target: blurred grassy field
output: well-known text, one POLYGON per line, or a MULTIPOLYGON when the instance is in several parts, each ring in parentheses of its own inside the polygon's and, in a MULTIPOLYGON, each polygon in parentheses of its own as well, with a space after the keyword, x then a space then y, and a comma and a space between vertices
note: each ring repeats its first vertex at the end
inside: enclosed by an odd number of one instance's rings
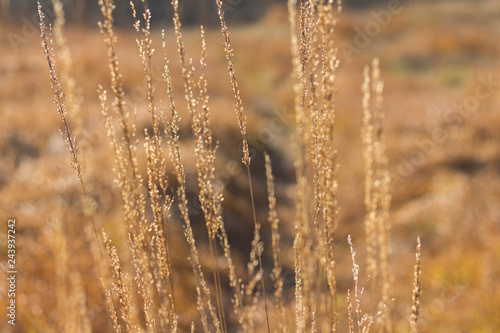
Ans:
MULTIPOLYGON (((449 1, 400 5, 395 12, 385 16, 386 8, 343 13, 337 32, 341 65, 338 72, 336 134, 340 165, 338 198, 341 209, 338 233, 338 281, 341 294, 353 285, 347 235, 351 234, 358 247, 359 263, 363 263, 364 178, 361 137, 363 68, 374 57, 380 57, 384 90, 385 125, 392 185, 390 264, 393 280, 395 332, 406 332, 410 313, 415 243, 418 235, 422 240, 422 269, 423 287, 420 326, 421 332, 498 332, 500 328, 500 262, 500 131, 500 2, 492 0, 478 1, 449 1)), ((91 234, 82 210, 80 190, 63 141, 58 132, 60 119, 52 102, 47 67, 41 49, 39 36, 25 23, 17 25, 0 25, 0 216, 2 223, 13 217, 17 220, 18 314, 16 328, 8 326, 2 309, 1 332, 60 332, 60 314, 57 308, 57 284, 63 277, 59 266, 58 245, 53 240, 58 220, 70 241, 67 245, 72 269, 81 273, 95 332, 109 332, 108 319, 89 248, 91 234)), ((252 25, 230 27, 242 97, 248 112, 250 141, 256 153, 264 147, 271 152, 277 180, 278 212, 282 221, 282 235, 287 293, 292 297, 293 279, 292 241, 294 209, 294 153, 289 147, 294 124, 289 33, 286 7, 276 6, 260 21, 252 25)), ((97 206, 96 225, 106 229, 126 257, 126 236, 121 228, 120 197, 114 184, 113 159, 107 139, 97 93, 97 85, 109 86, 106 50, 98 31, 73 27, 68 29, 68 40, 74 59, 74 73, 83 100, 81 117, 68 116, 73 126, 81 126, 81 147, 86 178, 97 206)), ((207 72, 215 136, 220 141, 219 176, 226 184, 225 216, 229 237, 237 248, 235 261, 244 269, 253 231, 244 170, 240 164, 239 135, 233 109, 220 32, 209 30, 207 34, 208 50, 207 72)), ((146 104, 143 74, 135 41, 136 35, 131 27, 119 32, 118 55, 123 72, 128 105, 137 111, 139 140, 143 141, 143 129, 149 126, 149 115, 142 111, 146 104)), ((186 295, 180 299, 181 323, 185 328, 196 313, 189 266, 185 259, 188 252, 180 224, 173 226, 179 237, 171 239, 176 250, 176 279, 186 295)), ((253 167, 260 221, 266 221, 267 205, 263 159, 260 153, 255 156, 253 167)), ((172 67, 175 90, 182 96, 183 85, 172 31, 167 31, 167 45, 172 67)), ((199 29, 191 28, 185 31, 188 56, 199 59, 199 29)), ((1 267, 6 272, 6 226, 0 228, 1 267)), ((195 186, 193 159, 185 148, 189 185, 195 186)), ((160 55, 154 65, 157 92, 162 92, 160 55)), ((194 226, 203 249, 204 228, 200 216, 194 226)), ((0 308, 6 309, 6 284, 4 279, 0 286, 0 308)), ((161 52, 161 32, 156 30, 153 35, 157 52, 161 52)), ((263 224, 263 239, 268 245, 270 240, 269 225, 263 224)), ((184 126, 180 133, 189 133, 188 116, 183 116, 184 126)), ((159 103, 167 107, 167 94, 160 94, 159 103)), ((341 313, 347 314, 345 300, 339 299, 341 313)), ((272 263, 272 254, 265 252, 265 261, 272 263)), ((182 111, 183 98, 177 98, 182 111)), ((188 189, 192 199, 196 191, 188 189)))

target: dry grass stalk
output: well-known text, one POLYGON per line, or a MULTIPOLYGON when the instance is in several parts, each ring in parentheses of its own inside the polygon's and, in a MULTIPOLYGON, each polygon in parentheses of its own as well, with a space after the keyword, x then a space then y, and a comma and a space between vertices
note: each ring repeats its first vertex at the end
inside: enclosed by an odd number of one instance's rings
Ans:
POLYGON ((224 17, 223 4, 223 0, 216 0, 216 3, 221 26, 221 30, 224 40, 224 49, 228 64, 228 73, 230 80, 232 90, 235 100, 234 108, 237 116, 238 123, 242 136, 243 145, 242 146, 243 156, 242 161, 248 168, 250 164, 250 157, 247 137, 246 118, 238 84, 234 67, 234 55, 230 40, 227 26, 224 17))
MULTIPOLYGON (((65 23, 63 7, 60 1, 54 0, 54 11, 56 16, 54 29, 58 46, 62 51, 63 73, 63 88, 58 78, 56 69, 53 45, 49 30, 45 22, 45 16, 39 1, 38 4, 38 13, 40 21, 40 27, 43 51, 49 67, 50 80, 54 96, 54 101, 63 124, 64 134, 60 132, 64 139, 72 160, 71 164, 78 178, 83 194, 83 202, 84 212, 89 218, 91 223, 95 244, 98 247, 99 257, 96 261, 103 272, 104 257, 100 242, 98 237, 93 215, 94 209, 93 201, 87 193, 82 170, 81 158, 79 152, 76 137, 71 130, 67 120, 67 104, 75 117, 79 114, 80 102, 75 93, 76 87, 75 82, 71 74, 72 57, 63 33, 63 28, 65 23), (65 93, 63 89, 68 89, 68 94, 65 93)), ((103 286, 106 294, 111 294, 111 289, 108 278, 104 278, 103 286)), ((110 312, 116 314, 116 309, 113 300, 109 297, 108 302, 110 312)), ((79 288, 74 295, 83 294, 83 290, 76 284, 74 288, 79 288)), ((79 277, 75 273, 70 278, 74 281, 79 281, 79 277)), ((85 329, 86 325, 84 321, 80 326, 85 329)), ((82 302, 84 296, 78 301, 82 302)), ((63 273, 67 275, 67 271, 64 271, 63 273)), ((80 309, 81 314, 84 310, 80 309)), ((107 273, 102 276, 106 277, 107 273)))
POLYGON ((296 208, 297 214, 295 227, 294 254, 295 280, 295 300, 296 304, 295 309, 296 331, 300 333, 304 330, 305 321, 303 317, 302 276, 302 251, 304 247, 304 231, 307 231, 307 206, 305 201, 306 189, 306 178, 304 174, 304 169, 305 159, 304 155, 305 145, 304 141, 305 133, 304 117, 305 95, 305 85, 304 78, 305 64, 300 53, 299 40, 296 33, 297 27, 297 22, 296 0, 288 0, 289 19, 291 30, 291 48, 293 71, 292 76, 294 80, 295 112, 297 125, 296 145, 299 152, 295 163, 297 187, 297 197, 296 208))
POLYGON ((274 267, 272 273, 272 278, 274 282, 275 291, 274 294, 278 308, 278 332, 286 332, 286 317, 285 306, 283 296, 283 286, 282 269, 280 261, 280 245, 279 222, 276 209, 275 185, 272 170, 271 160, 268 154, 265 152, 266 171, 269 206, 269 222, 272 227, 272 243, 274 267))
MULTIPOLYGON (((122 77, 120 71, 115 48, 117 39, 113 24, 113 14, 114 4, 111 0, 99 1, 104 19, 104 23, 100 22, 99 26, 108 50, 109 66, 111 74, 111 87, 114 94, 113 108, 117 115, 120 123, 121 137, 116 133, 113 124, 113 116, 108 113, 106 102, 106 92, 99 88, 103 114, 106 118, 106 123, 112 147, 115 153, 117 182, 121 190, 124 208, 125 219, 128 230, 132 239, 131 244, 133 252, 137 253, 143 269, 135 273, 143 275, 146 280, 150 281, 152 277, 150 270, 147 248, 147 222, 145 216, 145 199, 144 194, 141 190, 143 181, 138 172, 136 152, 135 127, 129 123, 129 114, 125 109, 122 77)), ((134 306, 127 301, 126 306, 121 302, 125 312, 124 317, 132 316, 133 312, 130 308, 134 306)), ((132 318, 123 318, 127 329, 131 328, 132 318)), ((120 284, 119 274, 114 273, 115 284, 120 284)), ((150 319, 149 314, 150 310, 145 308, 146 318, 150 319)), ((148 297, 152 297, 152 291, 148 287, 148 297)), ((113 256, 108 245, 108 253, 113 256)), ((146 299, 144 304, 150 304, 146 299)), ((119 293, 120 299, 124 296, 119 293)), ((149 320, 148 325, 153 324, 149 320)), ((118 259, 117 254, 114 262, 118 259)))
MULTIPOLYGON (((114 131, 112 115, 108 113, 107 108, 102 109, 103 113, 107 120, 108 134, 110 136, 112 147, 115 152, 116 161, 118 168, 116 169, 118 185, 121 187, 124 204, 126 221, 130 229, 135 231, 138 237, 139 242, 144 240, 143 238, 146 233, 145 208, 145 200, 143 192, 140 190, 143 182, 142 177, 138 174, 138 170, 136 152, 136 144, 137 144, 135 127, 130 121, 130 114, 125 107, 123 85, 122 78, 116 53, 116 48, 117 38, 113 23, 113 18, 114 2, 111 0, 99 0, 99 4, 104 18, 104 22, 99 22, 99 26, 108 50, 108 57, 111 76, 111 88, 114 95, 113 108, 118 117, 121 133, 121 137, 114 131)), ((105 102, 105 94, 101 93, 101 100, 105 102)))
POLYGON ((114 302, 113 296, 111 288, 108 288, 108 281, 103 278, 101 278, 101 285, 103 290, 104 290, 107 308, 112 322, 113 330, 116 333, 122 333, 122 329, 120 324, 119 321, 118 316, 114 302))
MULTIPOLYGON (((238 84, 236 77, 236 72, 234 66, 234 54, 232 49, 227 25, 225 21, 222 0, 216 0, 218 14, 221 26, 221 30, 224 40, 224 49, 228 65, 228 73, 232 90, 235 100, 234 109, 236 113, 238 123, 242 137, 242 146, 243 156, 242 161, 246 168, 247 172, 254 226, 255 239, 259 239, 260 237, 259 233, 260 225, 257 221, 254 194, 250 166, 251 161, 248 144, 246 122, 246 118, 238 84)), ((270 332, 269 314, 267 302, 266 290, 263 275, 263 268, 261 250, 259 248, 257 254, 259 265, 259 273, 264 301, 267 329, 270 332)))
MULTIPOLYGON (((216 289, 217 315, 211 301, 210 292, 204 278, 199 265, 198 277, 203 289, 204 300, 199 303, 199 311, 203 318, 202 312, 206 304, 210 312, 215 327, 218 332, 226 332, 226 325, 222 302, 222 293, 218 265, 216 241, 216 236, 222 225, 222 189, 218 187, 215 181, 215 159, 216 147, 213 143, 212 132, 210 126, 210 112, 208 106, 207 81, 205 77, 206 59, 206 46, 203 27, 201 31, 202 43, 202 56, 200 61, 201 73, 197 81, 195 77, 195 68, 192 60, 186 61, 180 21, 178 10, 178 1, 171 1, 174 9, 174 27, 184 82, 184 92, 191 121, 191 127, 195 141, 195 153, 198 178, 199 198, 204 215, 209 236, 210 247, 212 262, 216 268, 214 272, 214 281, 216 289)), ((179 145, 178 138, 178 123, 170 128, 174 131, 169 135, 173 139, 175 160, 180 163, 180 148, 174 147, 179 145)), ((239 299, 235 296, 235 312, 241 308, 236 304, 240 303, 239 299)), ((174 111, 173 122, 178 122, 178 114, 174 111)), ((171 85, 170 78, 167 78, 168 91, 171 91, 171 85)), ((191 253, 195 250, 194 242, 191 246, 191 253)), ((230 257, 229 248, 225 253, 230 257)), ((178 179, 186 177, 178 174, 178 179)), ((176 168, 177 174, 182 168, 176 168)), ((234 266, 231 268, 234 274, 234 266)), ((171 104, 173 99, 171 94, 171 104)), ((190 217, 185 216, 185 220, 190 217)))
MULTIPOLYGON (((181 215, 185 225, 185 235, 189 244, 190 254, 189 261, 193 270, 195 279, 197 299, 197 309, 199 313, 204 332, 208 332, 208 325, 205 311, 206 289, 207 291, 206 281, 203 274, 190 221, 186 191, 186 175, 184 166, 181 160, 181 153, 179 133, 180 119, 176 109, 168 62, 165 65, 164 79, 167 85, 167 91, 170 101, 170 108, 172 116, 172 120, 165 130, 169 144, 170 152, 170 156, 174 165, 176 177, 179 184, 177 190, 178 204, 181 215)), ((164 49, 166 54, 165 41, 164 43, 164 49)))
POLYGON ((70 271, 69 262, 69 258, 71 254, 67 244, 67 237, 64 232, 62 223, 60 219, 56 216, 53 229, 54 238, 52 243, 53 245, 53 251, 57 263, 56 268, 56 272, 57 284, 56 289, 57 309, 59 314, 62 319, 59 323, 59 332, 65 332, 90 333, 92 330, 86 300, 86 296, 84 292, 80 275, 78 271, 70 271))
MULTIPOLYGON (((137 42, 144 69, 144 74, 147 85, 147 101, 153 127, 152 135, 146 131, 145 135, 146 139, 145 148, 147 161, 148 185, 151 202, 151 208, 153 212, 153 242, 152 246, 153 268, 156 291, 160 302, 159 317, 161 327, 169 326, 171 331, 177 331, 177 317, 175 308, 174 283, 171 265, 169 227, 169 214, 172 201, 167 192, 168 184, 166 175, 166 168, 162 142, 161 132, 159 128, 159 116, 156 109, 152 73, 152 58, 153 54, 151 34, 151 13, 145 0, 142 2, 144 11, 143 15, 144 27, 141 29, 141 20, 137 16, 134 4, 130 3, 133 12, 133 16, 136 21, 134 26, 138 34, 137 42), (165 237, 164 223, 167 229, 165 237)), ((143 302, 152 303, 149 298, 143 302)))
POLYGON ((421 243, 420 238, 417 238, 416 255, 416 263, 414 267, 414 285, 412 299, 412 310, 410 318, 410 333, 418 333, 418 328, 417 323, 419 314, 420 306, 420 296, 422 292, 421 279, 421 243))
POLYGON ((359 330, 361 326, 361 296, 364 290, 359 288, 359 267, 356 263, 355 258, 356 252, 354 248, 354 245, 351 239, 351 237, 349 234, 348 238, 348 242, 350 246, 350 249, 352 258, 353 266, 352 270, 354 283, 354 296, 356 304, 355 313, 356 311, 358 330, 359 330))
POLYGON ((362 135, 364 146, 363 154, 365 163, 365 205, 366 209, 365 226, 367 241, 367 272, 370 277, 372 285, 372 298, 380 298, 377 307, 374 312, 381 312, 383 316, 377 317, 377 325, 386 332, 392 332, 392 322, 390 308, 391 299, 389 294, 390 282, 388 265, 389 245, 389 235, 390 225, 388 220, 391 198, 389 191, 390 179, 387 167, 387 158, 385 154, 385 141, 382 128, 383 118, 383 113, 381 108, 383 84, 380 78, 379 59, 374 59, 371 68, 365 67, 363 88, 363 107, 364 111, 362 135), (380 294, 376 290, 381 290, 380 294))
POLYGON ((121 318, 125 325, 126 332, 138 331, 136 317, 134 314, 132 294, 132 287, 127 282, 122 271, 120 260, 116 249, 108 235, 103 230, 103 238, 110 260, 113 277, 113 283, 112 285, 119 298, 119 302, 121 306, 121 318))
POLYGON ((137 150, 137 141, 135 137, 135 126, 130 121, 130 116, 125 107, 122 79, 116 54, 117 39, 113 24, 114 1, 99 1, 104 20, 99 26, 108 50, 109 66, 111 74, 111 87, 114 94, 113 108, 120 124, 120 133, 115 132, 113 116, 108 113, 106 102, 106 92, 100 88, 102 110, 107 120, 108 133, 115 156, 117 166, 115 170, 118 184, 122 194, 126 224, 128 229, 130 249, 133 257, 132 263, 135 269, 135 278, 139 294, 142 298, 142 310, 144 314, 147 331, 177 331, 177 316, 175 312, 174 289, 169 250, 169 243, 163 228, 164 223, 168 225, 168 215, 172 200, 167 194, 167 182, 164 176, 166 168, 162 150, 159 123, 153 96, 151 61, 153 51, 151 47, 150 30, 151 15, 145 0, 143 4, 144 12, 143 18, 145 27, 141 30, 141 20, 137 19, 135 8, 133 10, 136 20, 135 27, 139 35, 137 41, 148 87, 148 109, 152 116, 153 134, 146 133, 145 151, 147 159, 148 187, 151 198, 151 207, 153 214, 153 222, 148 221, 146 217, 146 201, 143 186, 143 180, 138 171, 137 150))
POLYGON ((69 284, 72 296, 68 300, 67 309, 72 310, 68 317, 69 325, 65 325, 65 332, 71 332, 92 333, 92 328, 91 321, 89 313, 89 309, 87 303, 87 298, 83 287, 84 285, 81 276, 78 272, 72 272, 69 276, 69 284))
POLYGON ((289 16, 292 33, 291 37, 294 87, 295 97, 295 112, 297 127, 296 142, 298 153, 296 161, 297 195, 296 237, 294 241, 296 277, 296 328, 299 332, 311 330, 315 326, 324 329, 336 331, 338 319, 338 311, 336 307, 336 288, 334 243, 337 224, 337 206, 336 195, 337 189, 336 172, 337 168, 335 143, 333 139, 335 118, 335 93, 336 71, 339 65, 335 35, 335 29, 341 8, 339 3, 320 1, 301 1, 298 14, 295 1, 289 1, 289 16), (315 324, 313 325, 312 313, 315 313, 315 324), (313 257, 317 260, 303 260, 313 257))
POLYGON ((350 248, 353 265, 352 271, 354 283, 354 295, 355 301, 356 325, 359 333, 365 333, 370 332, 374 324, 375 315, 376 316, 380 315, 380 312, 373 316, 367 313, 363 314, 361 308, 362 296, 365 290, 364 287, 359 286, 360 280, 360 268, 355 259, 356 253, 352 240, 350 235, 348 235, 348 241, 350 248))
POLYGON ((351 299, 350 290, 348 290, 347 293, 348 314, 349 333, 354 333, 354 322, 352 312, 352 303, 351 299))
MULTIPOLYGON (((63 5, 60 0, 52 0, 55 15, 54 28, 53 28, 55 40, 58 50, 59 61, 61 65, 60 78, 62 89, 65 95, 65 103, 67 108, 67 112, 72 119, 72 127, 74 135, 77 136, 81 135, 82 120, 80 112, 80 107, 82 102, 82 98, 77 92, 77 87, 72 73, 73 67, 73 62, 70 50, 63 32, 65 23, 63 5)), ((82 164, 83 156, 79 156, 79 163, 82 164)))
MULTIPOLYGON (((42 41, 42 46, 45 57, 49 67, 50 80, 54 98, 53 100, 56 105, 57 110, 62 121, 64 133, 61 133, 72 158, 72 162, 71 164, 80 182, 83 182, 83 177, 79 156, 78 146, 76 142, 76 138, 71 130, 67 120, 67 115, 66 98, 57 74, 54 54, 53 43, 50 37, 50 32, 47 27, 45 21, 45 15, 39 2, 38 5, 38 12, 40 20, 40 26, 42 41)), ((64 40, 61 36, 59 31, 60 42, 64 44, 64 40)), ((59 18, 58 23, 58 28, 62 24, 59 18)), ((69 54, 65 54, 65 58, 69 57, 69 54)))

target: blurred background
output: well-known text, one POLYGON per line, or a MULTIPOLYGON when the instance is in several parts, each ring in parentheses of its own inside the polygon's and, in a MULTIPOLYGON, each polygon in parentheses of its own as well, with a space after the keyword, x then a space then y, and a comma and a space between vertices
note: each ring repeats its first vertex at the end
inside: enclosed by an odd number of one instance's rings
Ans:
MULTIPOLYGON (((262 17, 270 7, 276 4, 286 4, 286 0, 228 0, 224 2, 224 7, 228 15, 228 21, 233 20, 239 22, 250 22, 255 21, 262 17)), ((213 25, 219 23, 217 19, 215 1, 193 0, 187 0, 179 2, 179 10, 181 17, 186 24, 194 24, 213 25)), ((97 1, 77 0, 65 0, 61 2, 65 5, 68 20, 70 21, 88 25, 95 25, 100 11, 97 1)), ((34 0, 2 0, 0 5, 2 12, 6 14, 6 18, 10 18, 17 19, 23 16, 35 14, 36 11, 33 5, 34 0)), ((169 1, 154 0, 148 2, 150 8, 153 14, 153 21, 164 24, 171 24, 172 9, 169 1)), ((351 0, 343 2, 345 7, 362 9, 385 3, 404 4, 413 0, 351 0)), ((129 2, 124 1, 116 4, 116 15, 118 23, 131 22, 129 2)), ((50 10, 51 6, 51 1, 39 1, 46 10, 50 10)))
MULTIPOLYGON (((500 261, 500 49, 500 0, 386 1, 346 0, 336 31, 340 64, 337 80, 336 142, 338 147, 340 224, 337 232, 339 304, 342 328, 347 324, 346 290, 353 285, 347 234, 352 234, 364 282, 364 177, 361 136, 363 68, 375 57, 380 57, 384 90, 385 131, 392 192, 390 258, 394 301, 393 310, 396 332, 407 332, 411 303, 414 257, 417 236, 421 237, 423 292, 419 326, 422 332, 500 332, 500 261)), ((90 251, 92 236, 82 206, 80 188, 59 130, 61 124, 52 97, 47 66, 41 49, 35 1, 0 1, 0 19, 0 247, 2 272, 7 270, 6 220, 15 217, 17 222, 17 326, 11 327, 3 315, 8 300, 5 279, 0 284, 1 332, 62 332, 62 311, 57 299, 62 285, 70 291, 70 276, 61 271, 60 225, 67 240, 68 270, 80 275, 94 332, 108 332, 111 328, 90 251)), ((286 294, 290 303, 293 298, 294 153, 289 143, 293 138, 294 124, 288 15, 285 1, 227 0, 225 7, 235 55, 235 65, 248 120, 259 221, 263 223, 264 258, 266 271, 273 269, 262 150, 271 152, 276 180, 286 294)), ((68 115, 70 125, 79 130, 85 177, 96 206, 95 222, 112 236, 125 262, 129 255, 122 223, 120 194, 113 180, 114 157, 110 150, 97 93, 98 84, 110 89, 106 50, 96 25, 101 16, 95 1, 67 0, 67 39, 73 58, 73 71, 81 104, 80 113, 68 115)), ((253 231, 245 168, 240 163, 240 142, 218 22, 213 1, 180 0, 188 57, 200 59, 200 24, 207 25, 208 61, 207 74, 215 137, 220 141, 218 178, 225 186, 224 218, 240 270, 245 270, 253 231)), ((118 53, 124 80, 127 105, 138 113, 135 117, 141 149, 144 129, 151 128, 146 110, 146 89, 129 6, 126 1, 117 3, 118 53)), ((153 12, 154 76, 158 105, 169 110, 162 77, 161 29, 166 29, 167 52, 173 72, 174 90, 180 110, 185 113, 182 81, 168 1, 148 1, 153 12)), ((178 307, 184 311, 179 324, 186 329, 196 314, 193 286, 181 222, 172 224, 173 242, 177 249, 175 279, 186 296, 178 307)), ((184 114, 181 132, 194 227, 201 250, 207 249, 205 228, 196 200, 196 187, 188 115, 184 114)), ((43 4, 49 20, 52 6, 43 4)))

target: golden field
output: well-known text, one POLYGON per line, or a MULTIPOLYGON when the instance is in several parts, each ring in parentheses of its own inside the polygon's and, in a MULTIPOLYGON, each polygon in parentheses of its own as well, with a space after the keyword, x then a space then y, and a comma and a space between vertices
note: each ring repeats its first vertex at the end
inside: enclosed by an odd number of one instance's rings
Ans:
MULTIPOLYGON (((379 58, 383 88, 384 132, 391 194, 389 254, 390 310, 394 332, 409 332, 417 236, 421 238, 421 301, 418 322, 419 332, 497 332, 500 328, 500 286, 497 277, 500 273, 500 144, 500 3, 494 0, 472 1, 413 2, 390 9, 383 6, 361 11, 342 11, 335 29, 339 63, 335 79, 335 114, 334 143, 336 148, 338 221, 335 237, 338 331, 349 332, 347 291, 354 288, 350 247, 346 237, 352 236, 360 269, 360 284, 368 289, 361 299, 363 308, 370 309, 370 278, 366 274, 365 185, 362 132, 363 122, 363 70, 375 58, 379 58)), ((17 314, 15 327, 7 323, 8 285, 2 275, 0 332, 79 332, 67 322, 69 317, 99 333, 113 331, 101 285, 95 239, 80 185, 61 134, 62 124, 55 105, 37 23, 0 24, 0 243, 2 272, 7 270, 7 220, 16 219, 17 314), (73 314, 85 308, 81 317, 73 314)), ((271 155, 277 200, 287 331, 294 332, 295 285, 294 248, 297 193, 294 163, 298 153, 293 143, 296 131, 293 71, 287 7, 276 5, 255 24, 229 24, 236 73, 247 120, 254 197, 264 250, 262 258, 268 302, 275 311, 271 273, 273 266, 272 238, 263 150, 271 155)), ((126 272, 133 270, 120 188, 115 179, 116 164, 98 94, 98 85, 110 90, 107 48, 97 28, 70 26, 65 29, 80 112, 68 112, 68 122, 78 136, 82 167, 96 231, 105 230, 116 246, 126 272)), ((241 160, 241 139, 220 31, 215 27, 206 27, 206 75, 214 141, 218 142, 215 179, 224 188, 223 217, 237 274, 246 275, 254 229, 247 171, 241 160)), ((202 267, 212 288, 212 272, 221 270, 223 304, 229 332, 237 332, 238 321, 232 310, 227 264, 221 254, 216 267, 209 254, 210 245, 198 197, 196 160, 184 92, 184 83, 172 24, 164 28, 174 94, 181 119, 179 132, 181 152, 186 171, 186 192, 191 220, 202 267)), ((143 147, 147 134, 154 131, 148 108, 147 87, 136 41, 137 34, 132 27, 118 29, 117 55, 123 77, 124 100, 137 129, 138 171, 147 180, 148 168, 143 147)), ((188 259, 190 252, 179 208, 173 203, 169 230, 176 304, 180 332, 188 331, 192 320, 201 333, 196 305, 195 279, 188 259)), ((170 110, 162 75, 164 67, 161 30, 155 26, 150 33, 153 41, 152 78, 158 110, 170 110)), ((186 55, 197 63, 200 59, 201 40, 199 27, 183 27, 186 55)), ((166 164, 166 177, 173 188, 168 192, 175 198, 178 184, 173 164, 166 164)), ((257 309, 253 319, 257 332, 267 332, 265 314, 257 309)), ((263 308, 263 300, 257 292, 255 307, 263 308)))

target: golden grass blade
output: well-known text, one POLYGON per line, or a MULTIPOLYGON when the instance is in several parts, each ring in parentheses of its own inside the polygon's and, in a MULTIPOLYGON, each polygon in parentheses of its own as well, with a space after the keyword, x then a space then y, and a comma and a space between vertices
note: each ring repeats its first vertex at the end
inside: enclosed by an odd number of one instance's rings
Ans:
POLYGON ((354 333, 354 322, 352 312, 352 303, 350 294, 350 290, 347 291, 347 295, 348 313, 349 333, 354 333))
POLYGON ((385 141, 382 126, 383 119, 382 104, 382 96, 383 84, 380 78, 379 60, 374 58, 371 67, 365 67, 364 76, 364 82, 362 87, 363 95, 363 107, 364 111, 362 135, 364 146, 363 154, 365 166, 365 206, 366 210, 365 223, 365 230, 367 241, 367 271, 371 281, 373 299, 379 298, 377 309, 373 306, 373 316, 377 312, 383 313, 376 322, 387 332, 392 332, 392 318, 390 308, 390 281, 388 264, 389 246, 389 233, 390 229, 389 216, 391 197, 389 192, 390 178, 387 168, 387 158, 385 154, 385 141))
MULTIPOLYGON (((168 130, 167 134, 171 143, 171 155, 174 161, 176 175, 179 183, 178 194, 180 201, 179 205, 186 227, 186 235, 190 247, 191 257, 191 265, 195 273, 197 286, 197 295, 198 311, 200 314, 204 330, 208 332, 208 325, 204 307, 207 307, 212 318, 213 324, 218 333, 222 330, 220 320, 211 301, 211 294, 203 274, 201 267, 189 216, 185 184, 185 173, 180 156, 179 125, 180 118, 176 110, 172 92, 172 86, 168 66, 165 66, 165 73, 164 77, 167 83, 167 90, 171 104, 172 120, 168 130)), ((184 42, 182 36, 180 18, 178 12, 179 0, 172 0, 172 5, 174 9, 174 28, 183 75, 185 88, 185 96, 192 121, 192 127, 196 142, 197 166, 199 173, 199 183, 203 189, 207 189, 206 184, 203 178, 203 172, 209 169, 204 169, 200 173, 200 157, 208 152, 203 148, 205 143, 209 143, 211 148, 211 133, 207 122, 206 117, 200 117, 196 110, 201 100, 195 97, 195 89, 197 85, 192 79, 193 67, 189 65, 185 58, 184 42)), ((210 216, 207 222, 210 236, 218 227, 218 218, 215 216, 213 220, 210 216)), ((201 98, 205 112, 207 112, 205 96, 201 98)), ((220 291, 216 296, 220 303, 220 291)), ((215 151, 210 150, 209 154, 215 154, 215 151)), ((217 194, 217 200, 220 200, 220 194, 217 194)), ((204 201, 204 196, 200 194, 200 198, 204 201)), ((166 49, 164 45, 165 57, 166 61, 166 49)), ((222 323, 222 328, 226 325, 222 323)))
POLYGON ((128 285, 124 277, 119 257, 116 249, 108 235, 103 230, 103 240, 106 246, 110 261, 113 275, 113 289, 118 294, 121 307, 121 317, 125 325, 125 327, 128 332, 137 331, 137 327, 135 322, 136 318, 134 315, 132 300, 131 286, 128 285))
POLYGON ((417 324, 419 315, 420 307, 420 296, 422 292, 421 277, 421 244, 420 237, 417 238, 416 255, 415 253, 416 259, 416 263, 414 267, 414 285, 412 299, 412 308, 410 318, 410 333, 418 333, 418 328, 417 324))
MULTIPOLYGON (((221 27, 221 32, 224 39, 224 49, 228 65, 228 69, 227 70, 229 77, 232 90, 235 100, 234 108, 242 137, 242 146, 243 156, 242 161, 247 170, 247 173, 253 217, 255 238, 260 238, 259 233, 259 228, 260 224, 257 222, 257 218, 252 180, 250 168, 251 161, 247 136, 246 118, 238 84, 236 77, 236 72, 234 66, 234 55, 230 39, 227 25, 224 17, 223 2, 222 0, 216 0, 218 15, 221 27)), ((259 266, 259 272, 261 279, 261 284, 264 301, 267 329, 269 333, 270 333, 269 313, 268 308, 266 290, 263 275, 263 268, 261 250, 257 251, 259 266)))
MULTIPOLYGON (((63 136, 72 159, 71 165, 76 173, 83 193, 83 205, 85 214, 90 218, 95 244, 98 248, 99 258, 96 262, 100 268, 101 272, 105 272, 104 265, 105 261, 101 244, 98 235, 93 215, 94 211, 91 198, 87 193, 80 160, 78 145, 67 121, 66 95, 58 79, 54 57, 53 43, 49 36, 50 32, 45 23, 45 16, 39 1, 38 2, 38 11, 43 51, 49 67, 50 80, 54 96, 54 101, 63 124, 64 132, 63 136)), ((65 23, 63 7, 60 1, 55 0, 54 4, 56 17, 55 30, 58 45, 63 51, 63 80, 65 88, 69 90, 69 97, 70 109, 74 114, 79 114, 79 102, 75 96, 75 85, 74 80, 71 75, 71 70, 72 58, 63 33, 63 28, 65 23)), ((109 281, 107 273, 103 273, 101 280, 106 296, 110 312, 115 320, 117 311, 111 295, 112 291, 109 281)), ((118 325, 113 326, 117 332, 118 325)), ((117 320, 112 321, 117 325, 117 320)))
POLYGON ((272 278, 274 282, 275 291, 274 294, 278 307, 278 332, 286 332, 286 319, 285 304, 283 298, 283 284, 282 269, 280 261, 280 245, 279 222, 276 209, 275 185, 272 170, 271 160, 268 154, 265 152, 265 161, 268 193, 269 209, 269 223, 272 227, 272 243, 274 267, 272 273, 272 278))

